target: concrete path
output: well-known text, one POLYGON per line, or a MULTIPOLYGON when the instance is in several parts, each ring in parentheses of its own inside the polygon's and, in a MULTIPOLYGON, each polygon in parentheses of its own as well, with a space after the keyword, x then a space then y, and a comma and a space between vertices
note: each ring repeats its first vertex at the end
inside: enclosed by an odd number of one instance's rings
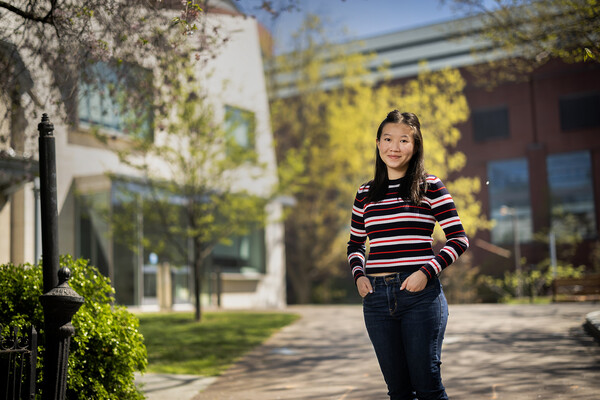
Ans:
MULTIPOLYGON (((600 309, 598 304, 577 303, 530 306, 526 305, 450 305, 450 318, 442 357, 444 381, 451 399, 480 400, 484 399, 503 400, 547 399, 591 400, 600 399, 600 347, 582 328, 586 314, 600 309)), ((290 307, 288 311, 300 313, 304 318, 283 329, 232 367, 196 396, 193 400, 317 400, 383 400, 387 398, 384 384, 362 321, 362 309, 357 306, 314 306, 310 307, 290 307)), ((184 400, 184 397, 163 397, 184 400)))
POLYGON ((161 374, 155 373, 147 373, 142 375, 136 372, 135 379, 136 385, 143 391, 146 396, 146 400, 190 400, 201 391, 205 389, 217 379, 216 377, 207 377, 192 375, 161 374))
POLYGON ((600 346, 582 329, 586 314, 600 307, 600 305, 574 303, 537 306, 517 305, 489 305, 455 306, 450 308, 451 318, 443 351, 443 377, 449 396, 454 399, 496 399, 505 400, 548 399, 591 400, 600 399, 600 346))

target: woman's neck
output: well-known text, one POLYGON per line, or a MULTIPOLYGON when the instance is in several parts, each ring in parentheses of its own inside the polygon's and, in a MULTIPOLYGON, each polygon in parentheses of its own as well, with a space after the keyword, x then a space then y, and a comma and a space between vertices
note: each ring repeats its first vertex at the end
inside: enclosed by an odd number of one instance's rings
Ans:
POLYGON ((397 180, 402 178, 406 175, 406 171, 389 170, 389 168, 387 172, 388 174, 388 180, 397 180))

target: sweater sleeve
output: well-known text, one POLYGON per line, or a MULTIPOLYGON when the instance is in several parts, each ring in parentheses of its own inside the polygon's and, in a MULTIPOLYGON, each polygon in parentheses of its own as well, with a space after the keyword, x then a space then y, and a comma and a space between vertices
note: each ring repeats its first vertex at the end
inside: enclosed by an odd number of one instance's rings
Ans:
POLYGON ((420 268, 430 279, 438 274, 456 260, 469 248, 469 242, 460 219, 453 200, 449 192, 440 179, 434 176, 427 177, 428 186, 425 201, 429 202, 433 215, 444 232, 446 239, 446 244, 435 257, 420 268))
POLYGON ((365 244, 367 236, 364 220, 364 206, 365 194, 364 186, 361 186, 355 198, 352 210, 352 214, 350 228, 350 239, 348 243, 347 252, 348 260, 355 282, 361 276, 365 276, 364 265, 365 267, 366 249, 365 244))

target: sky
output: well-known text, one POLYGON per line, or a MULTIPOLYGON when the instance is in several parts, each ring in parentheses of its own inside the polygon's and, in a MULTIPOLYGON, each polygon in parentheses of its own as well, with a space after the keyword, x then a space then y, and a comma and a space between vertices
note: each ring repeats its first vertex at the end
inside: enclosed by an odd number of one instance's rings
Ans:
POLYGON ((275 52, 279 54, 291 50, 289 38, 293 32, 298 30, 306 13, 318 14, 327 23, 326 27, 330 36, 331 42, 341 42, 354 39, 359 39, 446 21, 460 17, 458 13, 454 12, 448 0, 444 2, 440 0, 299 0, 301 10, 286 12, 274 21, 268 13, 257 11, 256 7, 262 2, 255 0, 235 0, 242 10, 256 17, 264 26, 270 30, 275 38, 275 52))

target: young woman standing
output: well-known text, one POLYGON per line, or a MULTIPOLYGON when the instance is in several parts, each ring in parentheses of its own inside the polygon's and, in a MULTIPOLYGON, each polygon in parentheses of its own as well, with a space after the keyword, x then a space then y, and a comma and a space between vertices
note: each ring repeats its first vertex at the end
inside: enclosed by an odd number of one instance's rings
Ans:
POLYGON ((417 115, 405 113, 393 110, 377 128, 375 178, 358 189, 352 212, 350 240, 348 244, 348 258, 358 291, 363 299, 365 324, 392 400, 418 400, 448 399, 440 374, 440 360, 442 343, 448 316, 447 303, 438 278, 439 273, 467 250, 469 243, 451 196, 441 181, 435 175, 427 175, 424 169, 423 140, 417 115), (446 243, 436 256, 432 246, 432 234, 437 221, 446 235, 446 243), (367 260, 365 243, 369 238, 369 252, 367 260))

